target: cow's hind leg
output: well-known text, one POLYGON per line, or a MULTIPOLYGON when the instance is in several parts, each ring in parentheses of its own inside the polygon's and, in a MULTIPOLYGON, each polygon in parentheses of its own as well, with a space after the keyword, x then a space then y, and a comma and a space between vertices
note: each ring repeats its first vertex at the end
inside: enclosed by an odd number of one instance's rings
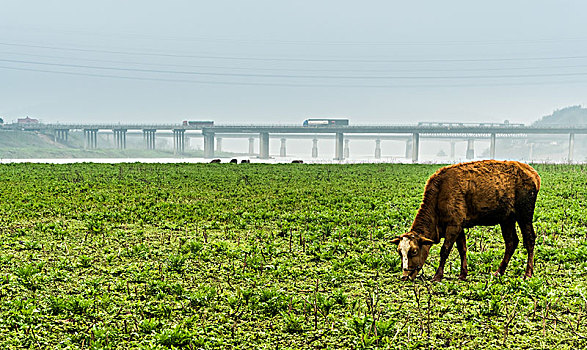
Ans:
POLYGON ((444 273, 444 266, 449 255, 453 245, 457 239, 462 229, 460 226, 447 226, 444 242, 440 252, 440 259, 439 266, 432 281, 437 282, 442 280, 444 273))
POLYGON ((466 252, 467 254, 466 240, 466 236, 464 230, 461 230, 461 231, 457 238, 456 242, 461 261, 461 268, 459 278, 461 280, 466 280, 468 272, 467 263, 466 252))
POLYGON ((503 259, 495 275, 503 275, 506 269, 513 254, 516 249, 519 242, 519 239, 516 233, 514 220, 510 220, 500 223, 501 228, 503 237, 505 242, 505 250, 503 259))
POLYGON ((525 277, 528 278, 532 277, 533 273, 534 259, 534 248, 535 244, 536 236, 533 226, 532 221, 520 220, 518 223, 520 227, 522 233, 523 243, 528 255, 527 260, 527 264, 525 273, 525 277))
POLYGON ((532 277, 534 261, 534 248, 536 236, 533 226, 533 218, 538 188, 534 190, 527 190, 517 194, 517 198, 519 198, 516 204, 517 220, 519 226, 522 233, 523 243, 528 255, 527 266, 526 268, 525 277, 532 277))
POLYGON ((532 225, 532 220, 534 216, 534 208, 536 205, 536 195, 538 194, 538 190, 534 191, 530 191, 520 196, 520 201, 516 205, 516 211, 518 214, 518 225, 520 225, 520 231, 522 231, 522 238, 524 241, 524 247, 528 253, 528 261, 526 264, 526 272, 525 277, 532 277, 532 273, 534 272, 534 244, 536 241, 536 232, 534 232, 534 225, 532 225))

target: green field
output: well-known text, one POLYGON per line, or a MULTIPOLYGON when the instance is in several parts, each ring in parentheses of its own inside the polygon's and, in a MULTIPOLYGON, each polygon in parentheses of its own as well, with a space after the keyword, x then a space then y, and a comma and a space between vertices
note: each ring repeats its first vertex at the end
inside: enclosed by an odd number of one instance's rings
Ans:
POLYGON ((0 166, 0 348, 272 348, 466 348, 489 349, 513 348, 580 349, 587 345, 587 166, 535 165, 543 180, 535 214, 537 240, 534 278, 522 280, 526 256, 521 243, 503 277, 493 277, 505 249, 499 227, 481 227, 468 230, 469 280, 464 282, 457 280, 460 265, 455 248, 445 269, 445 279, 440 283, 429 282, 437 266, 440 244, 433 247, 422 277, 413 282, 400 282, 399 256, 388 240, 408 230, 420 203, 425 181, 438 167, 434 165, 384 165, 138 164, 81 164, 65 165, 13 164, 0 166))

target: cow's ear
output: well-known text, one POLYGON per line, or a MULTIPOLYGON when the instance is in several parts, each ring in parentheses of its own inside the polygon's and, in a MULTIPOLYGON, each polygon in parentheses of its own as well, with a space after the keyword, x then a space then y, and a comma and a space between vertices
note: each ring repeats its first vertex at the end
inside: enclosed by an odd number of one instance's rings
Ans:
POLYGON ((432 240, 428 238, 424 237, 419 237, 418 241, 420 246, 421 244, 422 246, 427 245, 433 245, 435 242, 432 240))
POLYGON ((393 238, 391 241, 392 244, 399 244, 400 240, 401 242, 401 237, 398 236, 398 237, 393 238))

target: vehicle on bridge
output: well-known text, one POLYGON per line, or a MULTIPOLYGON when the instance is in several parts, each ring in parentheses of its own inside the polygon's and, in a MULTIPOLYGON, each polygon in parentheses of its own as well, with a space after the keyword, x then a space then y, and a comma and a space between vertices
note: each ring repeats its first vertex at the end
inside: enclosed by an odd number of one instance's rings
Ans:
POLYGON ((506 120, 506 123, 479 123, 479 126, 484 127, 522 127, 525 125, 522 123, 508 123, 506 120))
POLYGON ((320 119, 317 118, 313 119, 308 119, 304 120, 303 125, 303 127, 323 127, 344 126, 348 126, 349 124, 349 120, 347 119, 320 119))
POLYGON ((443 127, 441 126, 454 127, 522 127, 525 125, 522 123, 511 123, 507 120, 505 120, 504 123, 496 123, 492 122, 476 123, 452 122, 419 122, 417 126, 443 127))
POLYGON ((38 119, 34 119, 27 116, 26 118, 18 118, 17 120, 17 124, 39 124, 39 120, 38 119))
POLYGON ((214 121, 192 121, 184 120, 183 122, 183 126, 188 126, 193 127, 197 129, 200 129, 204 127, 213 127, 214 125, 214 121))

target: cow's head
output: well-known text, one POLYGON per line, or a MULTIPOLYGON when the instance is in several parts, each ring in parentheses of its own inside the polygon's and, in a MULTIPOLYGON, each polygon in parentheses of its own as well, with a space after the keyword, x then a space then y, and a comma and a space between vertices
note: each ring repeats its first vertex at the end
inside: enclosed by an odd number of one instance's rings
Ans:
POLYGON ((436 242, 432 240, 421 236, 414 232, 409 232, 398 237, 394 238, 391 242, 398 245, 398 253, 400 254, 403 273, 401 279, 405 280, 409 279, 413 280, 422 268, 428 256, 430 246, 436 242))

